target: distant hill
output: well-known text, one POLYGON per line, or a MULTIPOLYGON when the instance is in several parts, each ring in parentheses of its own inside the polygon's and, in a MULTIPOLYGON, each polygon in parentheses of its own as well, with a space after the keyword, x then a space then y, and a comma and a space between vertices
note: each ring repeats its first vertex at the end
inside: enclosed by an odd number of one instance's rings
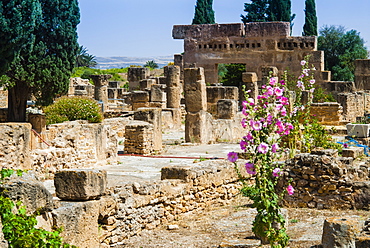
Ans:
POLYGON ((131 65, 138 65, 142 66, 148 61, 154 60, 158 65, 160 69, 161 67, 166 66, 169 62, 173 62, 173 56, 168 56, 146 57, 126 57, 118 56, 116 57, 96 57, 96 60, 98 64, 95 68, 102 69, 117 68, 128 67, 131 65))

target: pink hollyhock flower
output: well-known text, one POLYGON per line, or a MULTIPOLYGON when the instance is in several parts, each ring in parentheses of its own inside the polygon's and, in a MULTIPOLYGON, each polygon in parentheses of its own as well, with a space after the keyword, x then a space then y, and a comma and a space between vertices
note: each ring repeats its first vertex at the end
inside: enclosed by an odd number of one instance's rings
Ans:
POLYGON ((290 123, 286 123, 286 128, 290 130, 291 130, 295 127, 290 123))
POLYGON ((279 147, 280 146, 276 143, 275 143, 271 146, 271 150, 274 154, 275 153, 278 151, 279 147))
POLYGON ((280 99, 280 103, 283 105, 289 105, 289 98, 285 97, 281 97, 280 99))
POLYGON ((284 89, 283 88, 275 87, 274 90, 275 95, 279 97, 283 96, 284 89))
POLYGON ((248 98, 247 101, 248 102, 250 106, 254 106, 255 104, 254 98, 248 98))
POLYGON ((229 152, 228 155, 228 160, 231 162, 236 162, 236 161, 238 158, 238 154, 234 152, 229 152))
POLYGON ((304 87, 303 82, 301 81, 297 81, 297 87, 300 88, 304 87))
POLYGON ((270 84, 270 85, 274 86, 275 85, 277 81, 275 77, 271 77, 269 82, 270 84))
POLYGON ((285 107, 282 107, 281 110, 281 114, 282 116, 286 116, 287 115, 287 111, 285 107))
POLYGON ((279 177, 280 176, 282 172, 281 172, 280 168, 275 168, 272 173, 273 176, 275 177, 279 177))
POLYGON ((282 85, 285 85, 285 80, 281 80, 279 83, 282 85))
POLYGON ((247 101, 243 101, 242 103, 242 107, 245 108, 247 107, 248 103, 247 101))
POLYGON ((240 148, 245 151, 248 144, 245 140, 242 140, 240 143, 240 148))
POLYGON ((249 114, 246 109, 247 108, 242 108, 242 113, 243 115, 248 116, 249 114))
POLYGON ((265 99, 267 97, 263 95, 258 95, 257 98, 258 100, 263 99, 265 99))
POLYGON ((307 63, 305 62, 307 61, 303 60, 300 62, 301 66, 303 66, 307 63))
POLYGON ((254 138, 251 132, 249 132, 246 137, 246 140, 251 141, 254 139, 254 138))
POLYGON ((266 88, 266 92, 264 94, 267 96, 272 96, 274 93, 274 91, 272 87, 271 86, 267 86, 266 88))
POLYGON ((247 127, 247 122, 246 124, 247 120, 243 118, 241 122, 242 127, 245 128, 247 127))
POLYGON ((311 79, 309 82, 311 83, 309 84, 315 84, 315 79, 311 79))
POLYGON ((268 125, 272 124, 273 116, 270 114, 268 114, 266 120, 266 121, 268 125))
POLYGON ((256 173, 255 168, 253 163, 246 163, 245 166, 247 173, 252 174, 250 175, 255 175, 256 173))
POLYGON ((346 143, 344 143, 343 146, 344 148, 348 148, 348 144, 346 143))
POLYGON ((293 186, 289 185, 286 189, 289 195, 293 195, 294 194, 294 190, 293 186))
POLYGON ((263 142, 257 147, 257 150, 258 152, 263 154, 267 153, 269 148, 268 144, 267 144, 263 142))
POLYGON ((310 93, 314 93, 315 89, 316 88, 311 88, 310 91, 310 93))
POLYGON ((251 126, 253 130, 258 131, 262 129, 262 123, 259 121, 250 120, 250 126, 251 126))

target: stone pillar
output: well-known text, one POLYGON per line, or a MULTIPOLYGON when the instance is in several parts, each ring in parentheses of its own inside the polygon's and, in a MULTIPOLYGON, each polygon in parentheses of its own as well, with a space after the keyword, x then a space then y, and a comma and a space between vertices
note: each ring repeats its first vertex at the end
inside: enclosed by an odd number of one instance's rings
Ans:
POLYGON ((245 91, 247 91, 251 91, 247 94, 256 101, 257 100, 258 92, 258 82, 257 84, 258 79, 257 74, 253 72, 246 72, 242 74, 242 78, 243 82, 240 88, 239 89, 239 104, 241 105, 244 100, 245 102, 245 91), (244 92, 243 87, 245 90, 244 92))
POLYGON ((165 67, 164 68, 164 73, 166 78, 167 92, 167 108, 180 108, 181 94, 180 72, 180 67, 178 66, 167 66, 165 67))
POLYGON ((162 110, 159 108, 139 108, 134 114, 134 120, 144 121, 149 123, 153 125, 154 132, 153 135, 153 145, 154 151, 156 151, 160 152, 162 149, 162 110))
POLYGON ((31 123, 32 127, 36 132, 41 133, 46 130, 46 118, 44 114, 30 114, 32 113, 28 114, 28 121, 31 123))
POLYGON ((137 154, 148 155, 152 153, 154 148, 153 145, 154 133, 153 129, 153 125, 147 122, 139 121, 134 121, 126 125, 125 131, 125 135, 124 152, 127 154, 137 154))
POLYGON ((174 57, 174 63, 175 65, 180 67, 180 72, 181 72, 180 76, 180 80, 183 81, 184 79, 184 66, 183 55, 179 54, 175 54, 174 57))
POLYGON ((107 81, 113 76, 108 74, 104 74, 102 75, 92 75, 90 76, 93 81, 95 86, 94 95, 95 100, 102 102, 103 106, 103 111, 106 111, 108 106, 108 86, 109 82, 107 81))
POLYGON ((199 143, 208 143, 210 140, 210 129, 209 131, 210 125, 209 124, 211 116, 207 111, 207 105, 206 86, 205 81, 204 72, 203 68, 184 68, 184 83, 185 99, 187 115, 186 114, 185 129, 185 138, 186 142, 199 143))
POLYGON ((129 82, 129 89, 130 91, 137 90, 140 88, 140 81, 144 79, 146 79, 150 77, 150 69, 145 67, 131 67, 129 68, 128 69, 128 74, 127 79, 129 82))

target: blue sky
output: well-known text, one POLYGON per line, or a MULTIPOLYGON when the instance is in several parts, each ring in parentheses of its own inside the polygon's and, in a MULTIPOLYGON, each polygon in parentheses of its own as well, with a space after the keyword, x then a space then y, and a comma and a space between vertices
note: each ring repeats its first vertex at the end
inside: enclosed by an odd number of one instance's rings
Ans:
MULTIPOLYGON (((176 24, 191 24, 194 13, 196 0, 83 0, 79 0, 81 16, 81 21, 78 27, 79 43, 87 48, 90 54, 103 57, 114 56, 142 57, 155 56, 165 56, 183 52, 183 40, 172 40, 172 26, 176 24)), ((353 29, 357 30, 367 43, 367 47, 370 47, 370 0, 316 0, 316 7, 319 28, 325 25, 341 25, 349 30, 353 29)), ((247 0, 214 0, 213 7, 217 23, 240 23, 240 14, 244 14, 244 2, 251 2, 247 0)), ((294 21, 293 36, 300 36, 304 23, 304 0, 292 0, 292 12, 297 15, 294 21)))

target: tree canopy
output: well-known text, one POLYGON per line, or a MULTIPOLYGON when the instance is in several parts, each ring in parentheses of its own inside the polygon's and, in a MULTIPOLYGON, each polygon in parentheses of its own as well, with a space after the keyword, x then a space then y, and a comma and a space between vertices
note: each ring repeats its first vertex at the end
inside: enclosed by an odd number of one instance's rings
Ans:
POLYGON ((360 33, 355 30, 346 31, 346 29, 342 26, 335 26, 325 26, 319 30, 320 35, 318 38, 318 50, 324 51, 325 63, 326 70, 331 70, 332 80, 337 81, 354 81, 354 72, 355 68, 354 61, 357 59, 366 59, 368 55, 364 40, 360 37, 360 33))
POLYGON ((89 54, 87 48, 82 46, 80 46, 77 53, 76 62, 76 67, 87 67, 92 68, 96 66, 97 64, 96 60, 94 55, 89 54))
POLYGON ((306 0, 305 3, 305 22, 302 35, 305 36, 316 36, 318 35, 317 26, 317 22, 316 9, 315 0, 306 0))
POLYGON ((12 63, 22 48, 26 47, 34 43, 35 37, 33 32, 37 24, 39 25, 41 14, 41 6, 38 1, 26 0, 4 0, 0 2, 0 56, 0 75, 2 75, 8 68, 11 62, 12 63))
POLYGON ((153 60, 149 61, 147 61, 144 66, 145 67, 152 68, 150 69, 155 69, 159 67, 157 63, 153 60))
MULTIPOLYGON (((6 72, 7 80, 2 80, 3 85, 5 83, 9 90, 8 95, 8 121, 25 121, 26 102, 30 94, 36 97, 39 104, 46 105, 50 104, 56 96, 60 95, 67 92, 69 85, 69 78, 76 61, 76 57, 79 46, 77 42, 77 26, 79 22, 79 10, 77 0, 28 0, 31 2, 38 2, 41 7, 41 15, 31 16, 36 20, 40 20, 32 31, 30 37, 34 37, 34 40, 28 40, 27 46, 23 46, 6 72)), ((12 30, 14 37, 20 36, 24 33, 17 29, 12 30)))
POLYGON ((243 23, 252 22, 260 22, 279 21, 290 22, 292 28, 293 24, 293 19, 295 18, 295 14, 291 15, 291 0, 251 0, 251 3, 244 3, 244 11, 248 13, 245 16, 241 15, 243 23))
POLYGON ((212 6, 213 4, 213 0, 197 0, 195 10, 195 14, 192 22, 193 26, 195 24, 214 24, 215 22, 215 18, 214 11, 212 6))

